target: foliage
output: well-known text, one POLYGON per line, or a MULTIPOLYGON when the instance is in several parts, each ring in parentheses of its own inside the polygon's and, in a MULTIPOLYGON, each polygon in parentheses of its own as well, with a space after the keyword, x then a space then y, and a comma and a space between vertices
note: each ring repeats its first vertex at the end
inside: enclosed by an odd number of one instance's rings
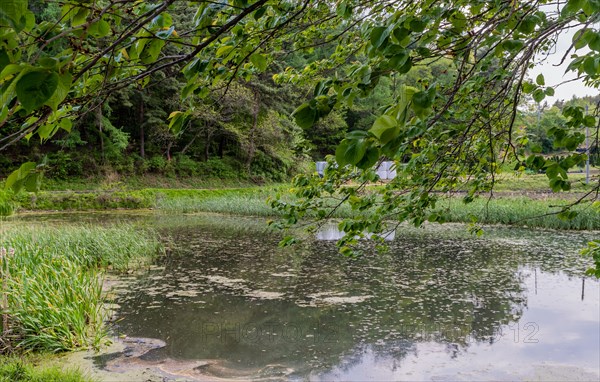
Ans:
POLYGON ((128 209, 150 208, 154 206, 155 196, 154 192, 140 191, 121 191, 111 192, 107 191, 89 192, 68 192, 49 192, 27 193, 20 193, 17 197, 20 207, 26 210, 92 210, 115 209, 119 208, 128 209))
POLYGON ((15 209, 16 205, 14 198, 11 192, 9 191, 0 190, 0 217, 12 215, 15 209))
MULTIPOLYGON (((440 196, 432 191, 452 192, 467 187, 465 201, 470 203, 478 193, 492 190, 498 169, 507 161, 517 161, 516 171, 545 172, 551 190, 558 192, 570 190, 568 169, 583 165, 587 154, 577 151, 585 139, 584 128, 592 129, 592 138, 598 140, 597 109, 588 114, 580 104, 563 105, 560 124, 552 122, 543 132, 564 155, 554 159, 527 150, 528 136, 516 123, 521 103, 532 100, 538 104, 556 92, 540 74, 532 81, 527 76, 529 68, 555 48, 557 34, 574 29, 570 56, 564 56, 569 69, 591 86, 600 86, 600 33, 596 27, 600 6, 596 0, 561 0, 551 4, 547 1, 482 2, 478 0, 374 2, 343 0, 335 2, 286 2, 267 0, 191 1, 188 9, 171 0, 152 3, 129 0, 114 2, 62 2, 60 17, 53 23, 27 9, 27 1, 4 1, 0 7, 0 91, 5 103, 0 111, 3 149, 23 139, 44 141, 88 124, 83 140, 100 145, 104 161, 110 145, 124 148, 126 139, 111 140, 112 133, 103 132, 104 119, 117 107, 117 98, 137 107, 135 117, 122 116, 112 126, 125 126, 137 135, 141 158, 145 156, 146 128, 153 130, 153 154, 166 158, 165 173, 175 174, 170 155, 174 149, 194 160, 233 157, 248 177, 281 179, 277 173, 267 173, 268 168, 285 167, 302 155, 300 147, 273 146, 272 141, 298 142, 298 132, 286 123, 288 112, 310 141, 316 125, 333 113, 346 113, 348 132, 338 145, 324 178, 299 175, 294 182, 296 202, 274 203, 286 217, 280 226, 290 227, 307 215, 325 219, 344 203, 359 214, 343 225, 346 237, 338 243, 345 253, 351 253, 356 237, 368 232, 379 234, 403 220, 419 226, 425 221, 443 221, 435 209, 440 196), (398 176, 375 195, 364 190, 378 178, 372 167, 384 157, 396 163, 398 176), (323 198, 340 197, 340 203, 324 205, 323 198), (155 91, 159 100, 147 98, 155 91), (166 80, 177 76, 179 83, 166 80)), ((6 180, 9 187, 34 189, 40 182, 30 161, 6 180)), ((592 201, 600 187, 597 183, 582 200, 592 201)), ((567 207, 561 217, 573 215, 567 207)))
POLYGON ((589 242, 587 247, 582 250, 582 255, 592 257, 594 264, 594 268, 587 269, 587 274, 597 276, 595 277, 600 278, 600 241, 596 240, 589 242))

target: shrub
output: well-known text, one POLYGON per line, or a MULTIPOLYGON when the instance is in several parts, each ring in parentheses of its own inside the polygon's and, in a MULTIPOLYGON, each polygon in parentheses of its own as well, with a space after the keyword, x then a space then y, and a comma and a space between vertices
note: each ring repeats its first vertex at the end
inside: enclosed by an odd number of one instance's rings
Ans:
POLYGON ((76 155, 76 154, 59 151, 48 156, 48 171, 47 169, 48 176, 57 179, 65 180, 71 177, 78 177, 84 175, 84 170, 83 163, 76 155))
POLYGON ((184 176, 194 176, 198 174, 199 163, 195 161, 189 157, 185 155, 177 155, 175 158, 175 171, 177 175, 184 176))
POLYGON ((164 157, 160 156, 153 156, 147 161, 148 169, 149 171, 157 173, 163 173, 167 164, 167 160, 164 157))
POLYGON ((221 159, 209 159, 208 161, 202 162, 198 164, 198 173, 207 177, 215 177, 223 179, 227 178, 230 179, 234 178, 238 178, 240 174, 232 165, 221 159))

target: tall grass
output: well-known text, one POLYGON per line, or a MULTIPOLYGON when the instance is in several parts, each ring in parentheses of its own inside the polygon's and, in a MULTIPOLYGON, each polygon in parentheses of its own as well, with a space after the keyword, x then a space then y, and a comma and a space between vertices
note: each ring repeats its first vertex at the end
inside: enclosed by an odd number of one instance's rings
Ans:
POLYGON ((559 218, 556 213, 561 210, 560 206, 568 205, 567 201, 556 199, 532 199, 524 197, 514 197, 510 198, 496 198, 489 201, 485 198, 477 199, 471 203, 465 205, 460 198, 451 198, 437 204, 448 212, 448 220, 454 222, 472 222, 474 217, 480 224, 499 224, 558 229, 585 230, 600 230, 600 214, 588 205, 581 205, 573 208, 578 213, 574 219, 566 220, 559 218))
MULTIPOLYGON (((489 201, 484 197, 480 198, 469 204, 464 204, 459 196, 441 200, 436 207, 445 213, 447 221, 469 223, 474 219, 483 224, 501 224, 558 229, 595 230, 600 229, 600 213, 584 205, 578 206, 573 209, 579 213, 573 220, 562 220, 555 213, 561 210, 557 206, 566 205, 568 201, 553 198, 541 199, 533 199, 526 197, 509 197, 495 198, 489 201)), ((266 202, 268 194, 255 193, 242 195, 219 195, 201 198, 191 197, 172 198, 163 201, 158 207, 161 211, 180 213, 211 212, 253 216, 279 216, 279 211, 272 209, 266 202)), ((343 205, 333 214, 333 218, 346 218, 355 216, 360 213, 352 210, 348 205, 343 205)))
POLYGON ((91 379, 84 377, 80 371, 75 369, 63 370, 57 366, 45 367, 33 367, 36 360, 31 357, 0 357, 0 382, 83 382, 92 381, 91 379))
POLYGON ((0 251, 2 255, 2 340, 5 350, 43 350, 55 352, 83 348, 98 347, 105 337, 102 285, 102 268, 112 267, 117 270, 125 270, 134 262, 147 261, 158 253, 161 247, 156 235, 149 232, 141 232, 129 224, 110 228, 85 226, 41 227, 10 227, 1 233, 0 251))

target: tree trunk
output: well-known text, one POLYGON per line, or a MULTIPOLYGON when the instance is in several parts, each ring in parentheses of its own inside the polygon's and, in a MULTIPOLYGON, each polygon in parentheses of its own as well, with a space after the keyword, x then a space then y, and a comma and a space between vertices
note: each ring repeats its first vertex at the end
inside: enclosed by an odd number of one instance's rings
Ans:
POLYGON ((222 135, 221 138, 219 142, 219 156, 222 160, 224 156, 225 139, 224 135, 223 137, 222 135))
POLYGON ((104 139, 103 138, 103 122, 102 105, 98 105, 95 109, 95 120, 97 127, 99 131, 100 144, 101 154, 102 163, 104 164, 105 162, 104 139))
POLYGON ((167 146, 166 155, 168 161, 170 162, 172 158, 171 157, 171 150, 173 143, 173 141, 169 141, 167 146))
POLYGON ((144 113, 145 113, 143 92, 141 90, 140 92, 140 103, 139 114, 138 118, 139 120, 138 122, 140 130, 140 156, 145 159, 145 142, 144 119, 144 113))
POLYGON ((253 125, 250 131, 249 137, 248 148, 248 155, 246 165, 248 175, 251 175, 251 166, 254 156, 256 148, 255 147, 255 137, 258 126, 258 116, 260 109, 260 104, 259 93, 255 88, 254 93, 254 97, 255 103, 254 101, 253 118, 253 125))

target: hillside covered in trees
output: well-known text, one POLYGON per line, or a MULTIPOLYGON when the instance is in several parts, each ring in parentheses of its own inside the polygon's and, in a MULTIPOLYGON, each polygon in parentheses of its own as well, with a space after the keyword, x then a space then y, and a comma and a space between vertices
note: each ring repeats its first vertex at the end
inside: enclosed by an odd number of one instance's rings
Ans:
MULTIPOLYGON (((456 76, 456 65, 449 59, 426 60, 412 67, 404 74, 378 78, 373 90, 355 97, 351 103, 335 109, 309 127, 301 128, 291 115, 297 106, 317 95, 318 84, 333 70, 318 71, 307 80, 297 80, 292 73, 314 65, 318 70, 319 62, 335 53, 336 44, 323 44, 307 49, 291 49, 272 56, 268 68, 262 56, 256 56, 251 62, 265 71, 247 78, 236 77, 229 82, 210 83, 201 81, 192 87, 187 84, 192 76, 183 63, 154 73, 142 83, 132 84, 100 97, 89 103, 82 116, 67 128, 59 129, 50 141, 42 134, 20 140, 0 151, 0 176, 5 177, 26 161, 43 162, 46 176, 60 181, 75 178, 158 174, 162 176, 243 179, 256 182, 289 180, 294 174, 312 169, 312 161, 321 160, 335 152, 335 148, 348 132, 356 130, 368 131, 379 114, 397 98, 402 86, 425 86, 432 82, 452 84, 456 76), (170 124, 182 110, 186 112, 186 121, 175 129, 170 124)), ((555 126, 565 127, 566 119, 562 114, 564 107, 570 105, 586 106, 595 109, 599 99, 590 97, 558 102, 553 105, 536 103, 532 100, 519 109, 516 134, 527 136, 526 148, 530 152, 557 154, 561 149, 554 146, 550 131, 555 126)), ((191 30, 195 27, 185 2, 179 2, 160 23, 159 29, 175 34, 191 30)), ((55 25, 63 17, 59 3, 36 0, 28 3, 39 25, 55 25)), ((19 127, 15 125, 0 129, 0 138, 4 144, 10 141, 19 127)), ((175 56, 190 49, 184 45, 177 46, 169 45, 161 54, 175 56)), ((52 51, 59 51, 78 41, 57 38, 52 47, 52 51)), ((209 65, 208 61, 196 61, 194 65, 209 65)), ((101 37, 102 30, 91 31, 101 37)))

